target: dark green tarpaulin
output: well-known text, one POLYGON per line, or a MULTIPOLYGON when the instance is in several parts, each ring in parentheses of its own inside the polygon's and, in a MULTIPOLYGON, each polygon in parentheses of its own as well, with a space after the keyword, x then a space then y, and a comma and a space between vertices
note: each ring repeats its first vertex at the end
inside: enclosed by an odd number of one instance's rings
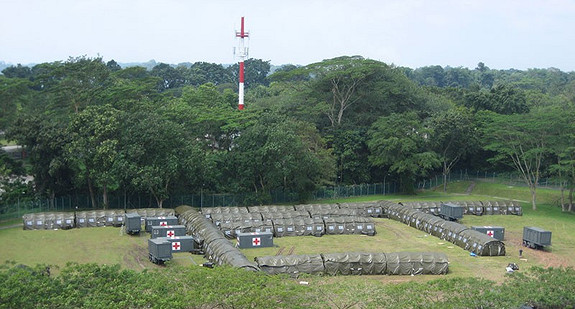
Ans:
POLYGON ((72 212, 46 212, 42 213, 35 213, 27 214, 23 215, 23 230, 33 230, 56 229, 70 229, 75 227, 75 214, 72 212))
POLYGON ((329 275, 385 275, 387 262, 385 253, 375 253, 353 252, 348 253, 325 253, 321 255, 324 261, 325 273, 329 275))
POLYGON ((183 213, 178 213, 179 219, 181 223, 185 223, 187 233, 193 236, 200 244, 209 260, 219 265, 225 264, 233 267, 242 268, 249 270, 258 270, 257 265, 247 259, 243 253, 238 249, 234 245, 230 240, 226 239, 224 235, 211 221, 194 209, 184 208, 179 208, 183 213))
POLYGON ((346 275, 439 275, 448 274, 448 260, 446 255, 442 253, 426 252, 369 253, 354 252, 348 253, 323 253, 319 255, 297 255, 256 257, 255 260, 261 270, 269 274, 288 274, 292 276, 296 276, 302 273, 311 274, 346 275))
POLYGON ((301 273, 312 274, 324 274, 324 264, 321 255, 317 254, 318 255, 287 255, 256 257, 255 260, 261 270, 269 274, 288 274, 295 277, 301 273))

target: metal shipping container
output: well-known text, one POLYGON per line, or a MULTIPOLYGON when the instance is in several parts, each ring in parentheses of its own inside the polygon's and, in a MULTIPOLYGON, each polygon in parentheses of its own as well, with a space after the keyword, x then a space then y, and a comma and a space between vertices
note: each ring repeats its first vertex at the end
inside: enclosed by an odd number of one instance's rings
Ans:
POLYGON ((273 247, 273 233, 269 232, 261 232, 259 233, 238 233, 236 238, 237 242, 236 246, 240 248, 254 248, 269 247, 273 247))
POLYGON ((454 221, 458 220, 463 218, 464 208, 464 207, 450 203, 442 203, 440 209, 439 216, 445 219, 445 220, 454 221))
POLYGON ((536 227, 524 227, 523 232, 523 245, 531 248, 540 249, 546 246, 551 246, 551 235, 552 235, 551 231, 544 230, 540 228, 536 227))
POLYGON ((125 228, 125 232, 128 234, 139 234, 141 230, 141 216, 137 213, 126 213, 124 216, 125 228))
POLYGON ((172 253, 185 252, 196 252, 196 253, 200 251, 193 237, 194 236, 176 236, 172 238, 165 237, 155 238, 161 240, 165 240, 171 243, 171 249, 172 253))
POLYGON ((160 239, 154 238, 156 239, 149 239, 148 242, 149 256, 149 260, 156 264, 162 264, 167 261, 173 258, 172 257, 171 243, 164 239, 160 239))
POLYGON ((496 226, 471 226, 472 229, 485 234, 498 240, 503 241, 504 239, 505 228, 504 227, 496 226))
POLYGON ((152 229, 151 238, 167 237, 184 236, 186 235, 186 227, 183 225, 175 225, 173 226, 153 226, 152 229))
POLYGON ((174 216, 169 216, 163 217, 146 217, 145 220, 145 226, 146 232, 151 233, 152 231, 152 227, 155 226, 159 226, 178 225, 179 223, 178 218, 174 216))

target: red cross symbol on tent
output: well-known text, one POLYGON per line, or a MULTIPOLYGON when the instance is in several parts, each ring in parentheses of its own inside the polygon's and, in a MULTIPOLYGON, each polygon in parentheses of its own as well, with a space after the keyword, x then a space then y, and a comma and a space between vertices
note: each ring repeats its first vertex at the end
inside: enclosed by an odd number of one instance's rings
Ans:
POLYGON ((252 242, 253 246, 260 246, 261 242, 261 241, 259 237, 254 237, 256 238, 252 238, 252 242))
POLYGON ((167 221, 161 221, 160 224, 160 226, 167 226, 167 221))
POLYGON ((487 230, 487 233, 486 234, 491 237, 494 237, 494 231, 492 230, 487 230))
POLYGON ((181 246, 180 242, 173 242, 172 245, 172 250, 177 251, 179 251, 181 247, 181 246))
POLYGON ((168 230, 166 234, 168 236, 166 237, 171 237, 171 238, 175 236, 175 234, 173 230, 168 230))

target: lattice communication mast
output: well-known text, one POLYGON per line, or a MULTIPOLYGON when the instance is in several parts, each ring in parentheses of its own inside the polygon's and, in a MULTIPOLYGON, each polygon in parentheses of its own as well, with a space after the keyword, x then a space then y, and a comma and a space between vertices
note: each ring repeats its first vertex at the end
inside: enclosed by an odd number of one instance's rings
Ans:
POLYGON ((245 45, 244 39, 249 37, 249 33, 245 31, 244 26, 244 17, 241 17, 241 30, 236 32, 236 36, 239 40, 237 54, 237 58, 238 56, 240 61, 239 64, 239 100, 238 109, 243 111, 244 107, 244 62, 248 56, 248 49, 245 45))

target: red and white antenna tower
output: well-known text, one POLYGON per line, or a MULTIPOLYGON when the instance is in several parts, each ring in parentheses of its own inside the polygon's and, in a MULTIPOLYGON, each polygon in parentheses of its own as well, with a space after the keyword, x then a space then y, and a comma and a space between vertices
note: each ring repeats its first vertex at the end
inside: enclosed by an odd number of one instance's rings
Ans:
POLYGON ((248 56, 248 48, 245 46, 244 39, 245 38, 249 37, 249 33, 244 30, 244 17, 241 17, 241 30, 236 32, 236 37, 239 38, 238 53, 239 61, 240 59, 239 66, 239 102, 238 109, 243 111, 244 107, 244 62, 248 56))

